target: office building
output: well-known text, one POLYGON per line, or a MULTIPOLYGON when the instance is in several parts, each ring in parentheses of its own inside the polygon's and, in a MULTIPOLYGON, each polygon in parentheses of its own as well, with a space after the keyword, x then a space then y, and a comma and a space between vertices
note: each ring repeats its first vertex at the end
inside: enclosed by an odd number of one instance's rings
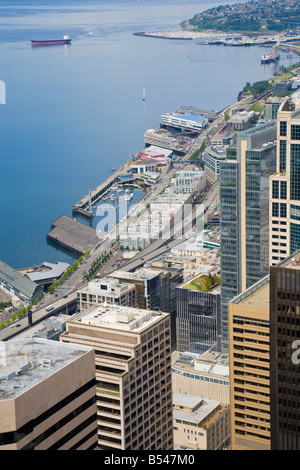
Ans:
POLYGON ((173 446, 171 366, 170 315, 161 312, 118 306, 106 306, 102 304, 72 317, 66 325, 66 332, 61 335, 61 341, 89 346, 95 349, 96 380, 98 425, 98 442, 100 450, 151 450, 171 450, 173 446))
POLYGON ((226 161, 220 164, 220 250, 221 280, 221 321, 222 347, 224 351, 228 349, 228 306, 228 302, 239 293, 245 290, 269 272, 269 178, 275 169, 276 155, 276 121, 271 121, 239 133, 237 137, 236 152, 231 151, 226 161))
POLYGON ((230 301, 228 305, 229 364, 231 431, 231 450, 270 450, 270 438, 271 434, 270 417, 270 376, 270 364, 272 360, 270 356, 270 332, 269 309, 269 277, 268 275, 230 301))
POLYGON ((148 268, 140 268, 133 272, 129 272, 121 270, 115 271, 109 274, 109 278, 117 279, 122 283, 135 286, 136 292, 136 303, 139 308, 153 310, 159 310, 170 313, 170 276, 168 272, 164 270, 148 268))
POLYGON ((215 400, 211 400, 198 396, 190 395, 186 393, 178 393, 173 396, 174 443, 175 449, 206 450, 221 450, 229 445, 229 408, 215 400))
POLYGON ((219 339, 220 341, 220 295, 219 276, 201 275, 191 279, 176 288, 176 301, 177 307, 176 328, 177 350, 182 352, 187 351, 199 354, 213 348, 220 348, 219 339))
POLYGON ((95 357, 93 349, 86 346, 66 344, 56 341, 29 338, 29 339, 5 342, 0 342, 0 450, 97 450, 97 420, 95 374, 95 357))
POLYGON ((100 303, 104 303, 134 307, 136 306, 136 287, 130 283, 122 283, 117 279, 106 277, 100 279, 96 278, 81 289, 77 290, 77 311, 80 312, 90 308, 100 303))
POLYGON ((270 180, 270 185, 273 189, 270 193, 270 234, 269 253, 270 265, 275 265, 282 260, 296 251, 300 246, 300 133, 300 92, 295 92, 290 98, 286 99, 279 109, 277 115, 277 154, 276 169, 270 180))
POLYGON ((300 392, 299 387, 300 371, 300 255, 299 250, 274 266, 270 267, 270 392, 271 414, 271 450, 300 450, 300 392))
POLYGON ((191 395, 195 395, 205 397, 209 399, 218 401, 223 404, 230 404, 229 391, 229 358, 227 354, 220 353, 216 351, 209 350, 202 354, 174 351, 172 354, 172 390, 174 394, 179 393, 187 393, 191 395))
POLYGON ((201 192, 205 189, 206 181, 205 172, 201 170, 197 170, 183 171, 177 171, 174 176, 170 182, 170 191, 174 193, 189 194, 193 194, 196 192, 201 192))
POLYGON ((226 153, 224 147, 221 145, 212 145, 204 149, 203 155, 204 165, 204 169, 208 178, 213 182, 219 181, 219 173, 220 163, 226 159, 226 153))

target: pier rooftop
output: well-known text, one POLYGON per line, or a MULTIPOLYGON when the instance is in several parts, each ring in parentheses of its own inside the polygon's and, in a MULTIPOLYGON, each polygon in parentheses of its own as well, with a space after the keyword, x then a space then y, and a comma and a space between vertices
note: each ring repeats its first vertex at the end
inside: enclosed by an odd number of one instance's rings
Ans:
POLYGON ((101 239, 99 232, 93 228, 75 220, 65 215, 62 215, 51 224, 51 229, 47 234, 47 239, 79 255, 83 255, 87 250, 91 250, 96 244, 101 242, 105 237, 104 233, 101 239))

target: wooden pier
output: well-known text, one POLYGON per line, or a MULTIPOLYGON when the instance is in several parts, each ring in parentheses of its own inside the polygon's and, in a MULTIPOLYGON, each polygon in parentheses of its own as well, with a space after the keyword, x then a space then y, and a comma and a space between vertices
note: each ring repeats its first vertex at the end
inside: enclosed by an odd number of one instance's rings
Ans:
POLYGON ((52 242, 74 253, 79 256, 83 255, 87 250, 91 250, 96 245, 103 240, 99 239, 99 233, 93 228, 75 220, 65 215, 62 215, 51 224, 51 229, 47 234, 47 239, 52 242))

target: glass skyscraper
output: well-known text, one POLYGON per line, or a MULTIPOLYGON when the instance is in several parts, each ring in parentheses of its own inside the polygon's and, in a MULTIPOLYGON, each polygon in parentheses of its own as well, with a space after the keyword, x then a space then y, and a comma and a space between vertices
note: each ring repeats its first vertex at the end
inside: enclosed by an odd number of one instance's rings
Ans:
POLYGON ((269 239, 269 177, 275 171, 276 155, 276 121, 271 121, 240 132, 237 137, 236 150, 235 154, 231 151, 226 161, 220 164, 220 213, 221 241, 220 255, 221 261, 221 324, 222 350, 228 350, 228 303, 232 298, 252 285, 268 273, 269 261, 269 251, 268 247, 269 239))

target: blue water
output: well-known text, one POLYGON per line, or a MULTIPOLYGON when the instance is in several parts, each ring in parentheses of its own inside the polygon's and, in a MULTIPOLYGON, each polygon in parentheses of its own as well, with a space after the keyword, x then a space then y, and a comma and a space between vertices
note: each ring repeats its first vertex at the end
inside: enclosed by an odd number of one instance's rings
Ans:
MULTIPOLYGON (((133 32, 178 29, 181 21, 191 18, 194 14, 225 1, 173 0, 108 1, 78 0, 51 1, 15 0, 0 3, 0 79, 6 84, 6 104, 0 106, 0 157, 1 161, 0 184, 0 259, 17 268, 38 264, 44 261, 71 261, 71 256, 47 244, 46 237, 52 221, 63 214, 72 215, 72 208, 88 191, 101 183, 111 172, 112 167, 118 168, 128 160, 130 154, 142 150, 144 146, 143 135, 146 129, 159 126, 161 114, 174 111, 181 105, 219 110, 236 101, 238 93, 246 83, 269 78, 275 70, 273 66, 261 66, 260 57, 266 50, 261 48, 225 48, 218 46, 202 46, 193 41, 165 40, 133 36, 133 32), (59 38, 66 33, 72 38, 72 45, 43 48, 31 48, 30 39, 59 38), (146 103, 141 100, 143 87, 146 89, 146 103)), ((285 60, 283 66, 293 62, 285 60)))

